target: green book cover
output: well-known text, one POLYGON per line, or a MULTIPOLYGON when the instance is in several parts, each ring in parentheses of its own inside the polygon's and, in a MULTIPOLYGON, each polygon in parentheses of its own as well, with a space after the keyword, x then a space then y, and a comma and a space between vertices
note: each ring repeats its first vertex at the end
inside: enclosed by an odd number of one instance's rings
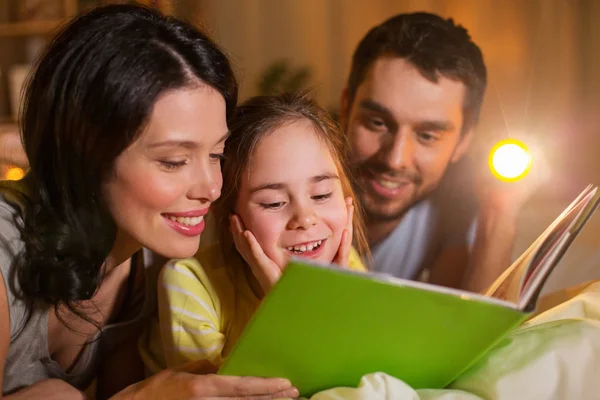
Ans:
POLYGON ((289 378, 303 396, 310 396, 319 391, 341 386, 356 387, 364 374, 383 372, 402 380, 415 389, 445 387, 502 340, 534 310, 540 287, 598 205, 598 190, 590 186, 580 195, 488 291, 488 296, 369 273, 361 273, 334 266, 317 265, 297 259, 289 263, 278 282, 266 297, 219 371, 223 375, 275 377, 289 378))
POLYGON ((281 377, 290 379, 303 396, 309 396, 321 390, 342 386, 356 387, 362 375, 381 371, 401 379, 414 388, 441 388, 447 385, 500 339, 513 327, 525 319, 527 315, 513 307, 510 303, 415 282, 391 279, 344 270, 312 265, 296 260, 287 266, 280 280, 266 298, 219 372, 223 375, 281 377))

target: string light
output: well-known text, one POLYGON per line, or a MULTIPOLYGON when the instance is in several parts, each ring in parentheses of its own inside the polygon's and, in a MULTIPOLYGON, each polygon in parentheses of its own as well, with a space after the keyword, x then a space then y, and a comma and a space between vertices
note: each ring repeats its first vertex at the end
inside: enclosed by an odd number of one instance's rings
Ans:
POLYGON ((12 180, 14 181, 22 179, 25 174, 23 170, 24 169, 22 169, 18 167, 11 167, 13 168, 9 168, 5 175, 5 179, 8 180, 12 180))

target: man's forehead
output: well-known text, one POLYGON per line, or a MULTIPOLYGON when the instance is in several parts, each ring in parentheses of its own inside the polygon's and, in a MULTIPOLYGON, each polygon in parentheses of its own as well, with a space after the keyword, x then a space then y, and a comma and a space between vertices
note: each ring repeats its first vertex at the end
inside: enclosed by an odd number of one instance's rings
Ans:
POLYGON ((358 88, 355 98, 355 106, 359 107, 366 101, 380 105, 386 109, 396 118, 425 119, 451 119, 454 123, 462 122, 462 112, 466 90, 465 86, 462 82, 441 76, 437 82, 433 82, 422 75, 416 67, 406 60, 398 57, 380 57, 373 64, 358 88))

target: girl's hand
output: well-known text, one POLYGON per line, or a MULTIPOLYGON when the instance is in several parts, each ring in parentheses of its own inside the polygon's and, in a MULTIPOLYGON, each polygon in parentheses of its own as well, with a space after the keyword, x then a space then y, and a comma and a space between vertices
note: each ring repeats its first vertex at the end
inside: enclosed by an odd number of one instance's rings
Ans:
POLYGON ((342 234, 340 245, 338 252, 335 257, 333 261, 335 264, 346 267, 349 267, 349 258, 352 246, 353 236, 353 214, 354 208, 352 202, 352 197, 346 198, 347 218, 347 225, 342 234))
POLYGON ((250 266, 253 273, 260 285, 266 295, 279 279, 281 275, 281 270, 278 265, 267 256, 250 230, 246 230, 240 217, 236 215, 232 215, 230 225, 235 245, 237 249, 245 260, 250 266))

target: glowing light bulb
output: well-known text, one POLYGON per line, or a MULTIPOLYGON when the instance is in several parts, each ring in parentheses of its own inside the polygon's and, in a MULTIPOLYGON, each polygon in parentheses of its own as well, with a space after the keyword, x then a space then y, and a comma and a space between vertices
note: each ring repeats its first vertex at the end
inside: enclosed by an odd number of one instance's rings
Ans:
POLYGON ((510 182, 517 181, 525 177, 528 173, 531 167, 532 161, 531 153, 525 144, 515 139, 508 139, 498 142, 492 149, 489 156, 489 165, 492 172, 499 180, 510 182))
POLYGON ((16 167, 12 167, 7 171, 5 175, 5 179, 10 180, 18 180, 22 179, 25 173, 24 173, 23 169, 16 167))

